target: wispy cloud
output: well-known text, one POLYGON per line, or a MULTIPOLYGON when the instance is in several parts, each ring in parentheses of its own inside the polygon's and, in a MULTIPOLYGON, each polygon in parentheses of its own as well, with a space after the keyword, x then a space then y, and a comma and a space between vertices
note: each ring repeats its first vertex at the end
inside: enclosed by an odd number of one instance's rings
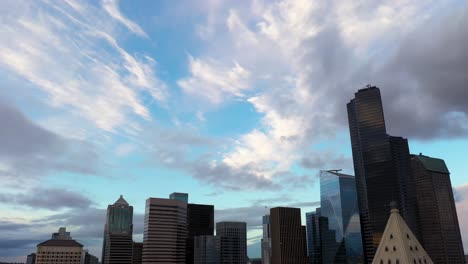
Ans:
POLYGON ((148 38, 148 36, 138 24, 125 17, 120 11, 119 6, 119 1, 117 0, 102 0, 102 3, 105 10, 111 17, 115 19, 121 23, 131 31, 136 34, 140 36, 148 38))

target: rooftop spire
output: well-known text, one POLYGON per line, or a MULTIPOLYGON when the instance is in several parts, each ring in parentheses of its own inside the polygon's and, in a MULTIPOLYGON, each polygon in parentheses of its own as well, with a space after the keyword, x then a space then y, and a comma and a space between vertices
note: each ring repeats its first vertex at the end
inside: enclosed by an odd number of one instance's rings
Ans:
POLYGON ((129 205, 127 201, 123 198, 123 195, 120 195, 119 199, 113 204, 116 205, 129 205))

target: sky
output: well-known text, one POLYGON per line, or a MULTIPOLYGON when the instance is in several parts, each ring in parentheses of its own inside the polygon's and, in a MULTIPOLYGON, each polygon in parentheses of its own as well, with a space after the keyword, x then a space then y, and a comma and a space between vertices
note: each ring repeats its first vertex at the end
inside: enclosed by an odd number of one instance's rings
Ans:
POLYGON ((191 203, 214 204, 216 221, 228 220, 247 221, 249 257, 260 257, 261 216, 274 206, 300 207, 303 214, 319 206, 319 169, 343 169, 344 173, 353 174, 346 105, 357 90, 368 84, 381 88, 388 134, 409 138, 410 151, 444 159, 449 167, 465 249, 468 254, 468 178, 466 174, 466 155, 468 147, 468 2, 458 0, 436 1, 425 0, 351 1, 273 0, 234 1, 214 0, 181 1, 53 0, 24 1, 3 0, 0 4, 0 231, 0 261, 20 261, 35 249, 36 244, 47 239, 62 225, 94 255, 100 256, 106 208, 122 195, 134 208, 134 240, 142 241, 144 205, 148 197, 168 197, 171 192, 187 192, 191 203))

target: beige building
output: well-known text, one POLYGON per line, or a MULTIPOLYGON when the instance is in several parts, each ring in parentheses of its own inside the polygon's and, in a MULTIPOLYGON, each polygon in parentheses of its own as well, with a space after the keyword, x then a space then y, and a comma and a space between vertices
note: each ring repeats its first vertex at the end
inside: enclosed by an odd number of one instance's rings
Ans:
POLYGON ((81 259, 84 246, 74 240, 64 240, 52 239, 41 243, 37 245, 36 264, 80 264, 81 259))
POLYGON ((373 260, 372 264, 435 264, 433 262, 416 237, 400 215, 398 210, 395 205, 392 205, 391 213, 380 243, 373 260))

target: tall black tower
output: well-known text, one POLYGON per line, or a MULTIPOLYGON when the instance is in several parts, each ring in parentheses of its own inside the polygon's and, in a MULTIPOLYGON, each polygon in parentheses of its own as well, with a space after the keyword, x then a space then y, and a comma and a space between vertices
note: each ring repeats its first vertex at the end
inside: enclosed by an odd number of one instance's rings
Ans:
POLYGON ((364 255, 366 262, 371 263, 384 231, 389 215, 389 205, 393 200, 397 203, 404 219, 413 232, 418 236, 417 223, 417 211, 413 177, 411 173, 408 143, 405 138, 388 136, 386 129, 380 91, 377 87, 370 85, 354 94, 355 98, 350 101, 347 106, 353 158, 360 215, 364 255))
POLYGON ((188 204, 187 211, 188 238, 187 240, 186 263, 190 264, 194 263, 194 238, 197 236, 214 236, 214 205, 188 204))

